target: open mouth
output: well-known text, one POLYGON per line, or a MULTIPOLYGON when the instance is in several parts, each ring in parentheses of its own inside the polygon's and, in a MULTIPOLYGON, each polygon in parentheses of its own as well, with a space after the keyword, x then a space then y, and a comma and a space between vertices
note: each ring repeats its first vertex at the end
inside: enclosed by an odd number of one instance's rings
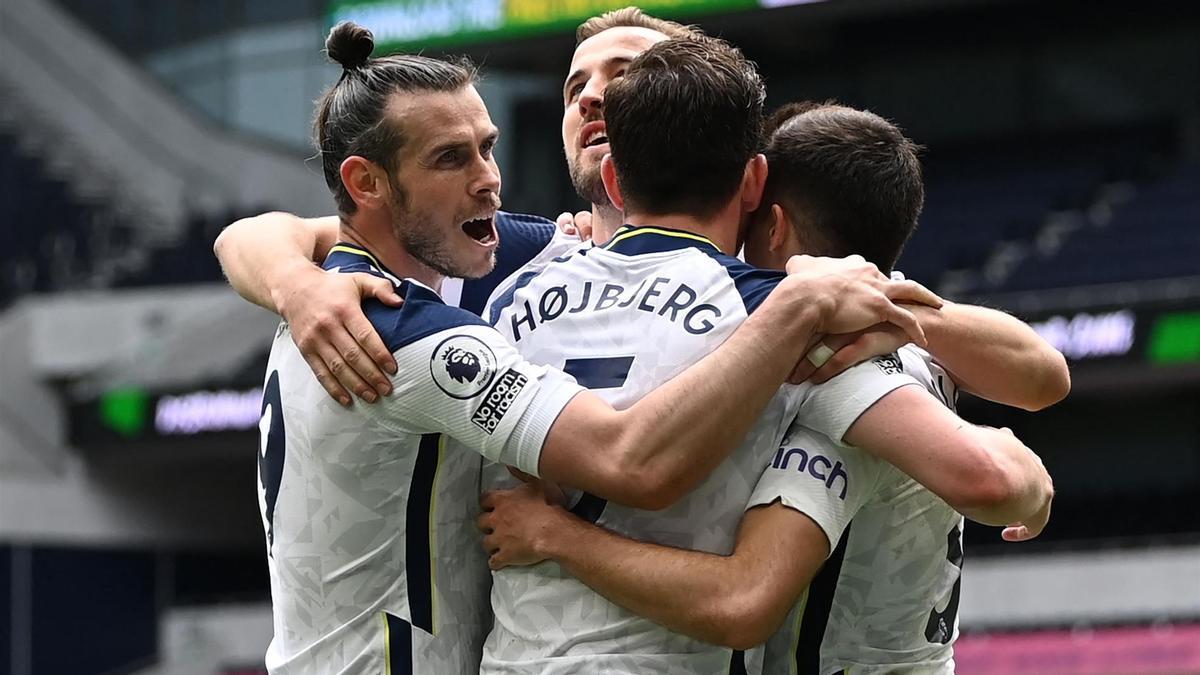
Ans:
POLYGON ((585 125, 581 132, 581 147, 585 148, 590 148, 599 146, 608 143, 608 137, 606 131, 606 127, 604 121, 593 121, 585 125))
POLYGON ((467 221, 461 226, 464 233, 479 243, 485 245, 491 245, 496 243, 498 239, 494 224, 494 216, 488 216, 486 217, 467 221))

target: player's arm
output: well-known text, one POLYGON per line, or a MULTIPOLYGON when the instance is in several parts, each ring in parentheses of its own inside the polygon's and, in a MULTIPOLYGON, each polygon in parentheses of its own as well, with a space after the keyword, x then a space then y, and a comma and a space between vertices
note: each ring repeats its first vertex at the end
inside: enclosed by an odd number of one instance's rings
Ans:
POLYGON ((788 266, 793 275, 786 278, 724 344, 693 366, 625 410, 616 411, 596 396, 581 396, 571 401, 549 432, 536 471, 519 468, 623 504, 648 509, 666 508, 700 482, 737 446, 810 344, 812 336, 835 326, 869 323, 871 314, 886 315, 920 339, 905 315, 892 312, 887 293, 915 293, 933 303, 937 298, 918 286, 889 286, 900 282, 882 281, 862 259, 840 261, 807 259, 788 266))
POLYGON ((278 211, 236 221, 222 231, 213 248, 232 287, 244 298, 282 316, 289 323, 293 338, 326 391, 345 406, 350 402, 349 391, 370 402, 392 392, 386 373, 395 373, 394 359, 360 309, 363 298, 374 297, 393 306, 400 301, 389 280, 366 274, 326 274, 313 261, 323 261, 340 236, 338 216, 307 219, 278 211))
POLYGON ((461 310, 436 303, 407 303, 399 310, 378 319, 391 325, 385 332, 396 334, 432 324, 439 313, 450 330, 433 333, 396 352, 400 374, 392 378, 397 394, 381 402, 380 421, 406 433, 446 433, 480 452, 490 459, 634 507, 656 509, 670 505, 711 472, 743 438, 809 344, 810 336, 829 327, 860 327, 887 319, 914 331, 914 339, 921 339, 910 314, 898 309, 889 298, 937 301, 928 291, 909 282, 891 282, 862 260, 809 259, 792 264, 793 276, 786 277, 744 324, 720 347, 625 410, 617 410, 596 395, 583 391, 560 372, 527 363, 493 330, 461 310))
POLYGON ((560 507, 548 505, 531 485, 515 490, 489 493, 483 497, 486 511, 479 520, 492 569, 553 560, 585 584, 614 603, 677 632, 708 642, 744 650, 764 642, 779 626, 828 555, 830 547, 824 531, 808 517, 779 503, 749 510, 742 522, 734 552, 727 556, 668 547, 629 539, 575 517, 560 507))
POLYGON ((291 294, 294 289, 290 281, 298 276, 322 273, 316 264, 323 260, 337 240, 340 228, 338 217, 305 218, 282 212, 270 212, 237 221, 225 228, 214 243, 214 251, 230 284, 244 298, 278 314, 292 301, 291 294))
MULTIPOLYGON (((946 302, 941 308, 912 307, 928 338, 928 350, 949 373, 961 388, 986 399, 1032 411, 1041 410, 1063 399, 1070 391, 1070 375, 1064 357, 1025 323, 1001 311, 970 305, 946 302)), ((907 342, 906 336, 888 326, 859 334, 827 337, 825 343, 837 352, 822 366, 810 376, 813 382, 824 382, 870 355, 897 349, 907 342)))
POLYGON ((961 388, 989 400, 1031 411, 1041 410, 1062 400, 1070 391, 1070 375, 1064 356, 1026 324, 1013 316, 990 308, 947 302, 939 309, 914 307, 929 342, 927 349, 948 372, 961 388))
POLYGON ((973 520, 990 525, 1009 525, 1026 522, 1034 537, 1045 524, 1039 513, 1047 516, 1053 493, 1052 482, 1039 458, 1010 432, 973 425, 964 421, 922 388, 909 386, 896 389, 875 403, 850 426, 843 442, 860 448, 894 465, 946 501, 949 505, 973 520))

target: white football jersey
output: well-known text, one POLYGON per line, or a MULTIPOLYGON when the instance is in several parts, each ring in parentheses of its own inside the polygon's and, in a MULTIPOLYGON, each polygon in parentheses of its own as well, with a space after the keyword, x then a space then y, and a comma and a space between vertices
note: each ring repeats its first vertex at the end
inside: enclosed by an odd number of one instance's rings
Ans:
MULTIPOLYGON (((793 426, 764 473, 747 508, 778 501, 809 516, 823 529, 832 545, 831 555, 784 624, 765 645, 747 654, 747 671, 774 675, 843 673, 952 673, 954 669, 952 643, 957 638, 963 517, 933 493, 890 464, 800 424, 793 426)), ((874 361, 881 369, 909 374, 945 405, 954 409, 958 389, 947 373, 919 348, 905 347, 894 356, 874 361)))
MULTIPOLYGON (((539 274, 522 274, 513 284, 501 286, 490 303, 488 319, 530 362, 560 368, 619 408, 627 407, 719 346, 767 296, 784 274, 756 269, 722 253, 708 240, 691 233, 652 227, 624 227, 604 247, 578 247, 542 266, 539 274)), ((609 602, 550 562, 530 567, 506 569, 494 574, 492 596, 495 625, 485 645, 482 673, 675 673, 686 674, 727 673, 732 652, 670 631, 609 602)), ((902 373, 887 374, 868 364, 824 386, 783 387, 740 448, 693 491, 671 507, 654 513, 612 504, 592 495, 578 495, 573 512, 625 536, 667 545, 727 554, 752 488, 798 410, 814 426, 839 439, 860 413, 888 392, 913 380, 902 373)), ((512 483, 506 472, 494 471, 487 482, 494 486, 512 483)))
POLYGON ((271 673, 413 673, 454 674, 477 672, 484 635, 490 623, 487 564, 476 530, 482 456, 536 473, 543 441, 554 420, 580 387, 564 374, 527 363, 497 332, 466 311, 445 305, 433 291, 411 280, 398 281, 363 250, 339 244, 324 264, 332 272, 364 272, 392 279, 406 302, 398 309, 367 301, 363 309, 399 363, 392 395, 375 404, 341 408, 324 392, 293 342, 286 323, 280 326, 269 358, 261 422, 260 503, 266 534, 275 630, 265 661, 271 673))

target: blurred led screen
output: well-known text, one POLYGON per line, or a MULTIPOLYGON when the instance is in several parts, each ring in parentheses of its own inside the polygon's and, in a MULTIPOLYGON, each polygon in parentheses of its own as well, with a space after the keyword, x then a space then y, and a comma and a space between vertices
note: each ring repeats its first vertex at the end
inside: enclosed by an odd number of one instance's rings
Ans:
MULTIPOLYGON (((344 21, 353 21, 370 28, 381 51, 436 46, 453 46, 558 32, 571 32, 583 20, 609 10, 630 6, 630 0, 349 0, 330 4, 329 25, 344 21)), ((686 18, 701 14, 779 6, 787 4, 808 4, 817 0, 644 0, 635 4, 649 13, 671 19, 686 18)))

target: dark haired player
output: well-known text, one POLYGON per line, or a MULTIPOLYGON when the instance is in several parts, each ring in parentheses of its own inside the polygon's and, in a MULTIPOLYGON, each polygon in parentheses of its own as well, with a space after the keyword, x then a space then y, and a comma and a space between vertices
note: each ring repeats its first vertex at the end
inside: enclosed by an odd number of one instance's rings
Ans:
POLYGON ((338 202, 343 242, 333 247, 324 267, 331 273, 360 273, 386 280, 404 301, 400 309, 368 302, 363 309, 401 368, 389 383, 396 392, 376 406, 340 407, 328 398, 283 324, 277 332, 267 368, 261 429, 260 501, 268 547, 275 628, 266 661, 270 672, 474 673, 486 620, 486 567, 478 554, 471 523, 476 513, 481 456, 625 503, 657 508, 706 476, 746 433, 817 332, 860 329, 882 320, 897 321, 921 337, 912 315, 889 302, 888 295, 937 303, 937 298, 915 284, 891 282, 862 261, 800 259, 755 316, 705 359, 708 349, 681 366, 697 364, 621 412, 559 371, 531 363, 478 317, 443 302, 436 292, 445 276, 480 277, 493 267, 500 176, 491 153, 497 133, 475 88, 471 67, 413 55, 371 59, 372 34, 355 24, 340 24, 331 33, 326 46, 345 71, 318 104, 316 131, 327 184, 338 202))
MULTIPOLYGON (((772 674, 953 672, 962 546, 963 513, 988 524, 1023 523, 1004 532, 1006 540, 1036 537, 1047 520, 1052 488, 1038 459, 1007 433, 965 425, 952 413, 957 392, 953 378, 924 352, 907 346, 894 357, 875 361, 881 368, 910 375, 923 387, 906 387, 883 398, 840 439, 798 419, 773 455, 765 457, 732 553, 689 551, 678 541, 666 542, 605 523, 609 532, 548 503, 535 485, 486 497, 493 510, 480 518, 493 567, 552 560, 615 603, 698 640, 744 650, 765 643, 764 647, 735 658, 734 671, 772 674), (1000 467, 1014 485, 980 483, 968 492, 950 490, 944 473, 955 469, 932 458, 954 445, 1000 467), (900 465, 907 473, 871 454, 890 445, 925 449, 900 465), (904 421, 889 428, 872 427, 872 418, 892 415, 904 421), (982 493, 1012 490, 1015 498, 979 499, 982 493), (907 474, 941 488, 949 504, 907 474)), ((915 225, 924 197, 915 146, 892 124, 870 113, 827 104, 782 109, 766 150, 770 172, 762 206, 748 228, 746 259, 773 268, 798 252, 838 255, 861 252, 883 269, 890 269, 915 225)), ((1001 386, 983 393, 1003 402, 1028 405, 1001 386)))

